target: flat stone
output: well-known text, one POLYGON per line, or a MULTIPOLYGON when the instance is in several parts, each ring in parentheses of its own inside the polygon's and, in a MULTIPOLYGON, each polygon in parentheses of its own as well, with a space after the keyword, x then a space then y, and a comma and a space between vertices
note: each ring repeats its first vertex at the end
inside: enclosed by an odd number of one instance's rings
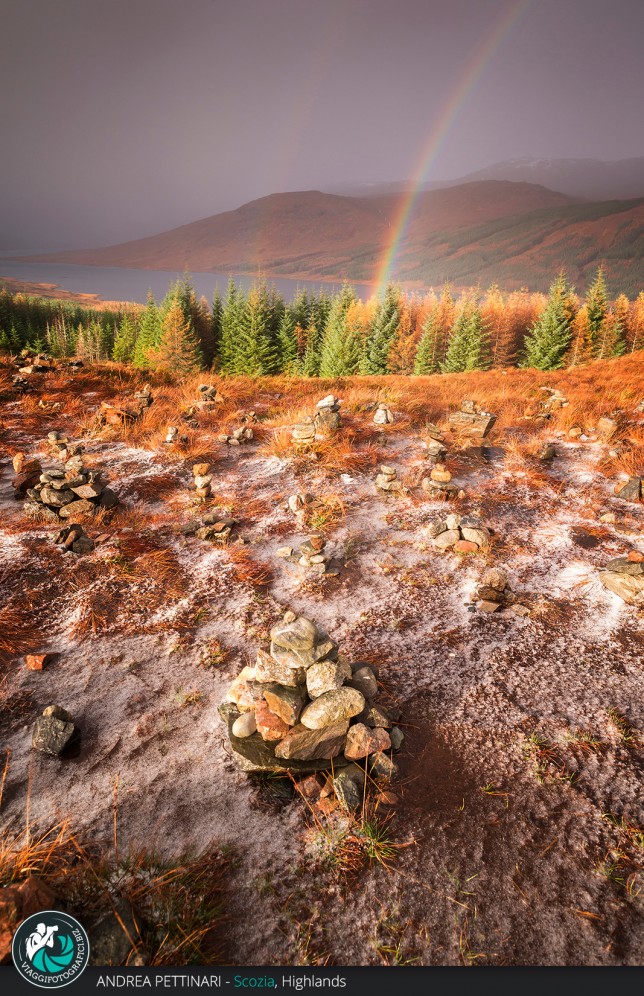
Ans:
POLYGON ((497 611, 501 608, 501 604, 499 602, 486 600, 483 600, 478 603, 478 608, 482 611, 489 613, 493 613, 497 611))
POLYGON ((365 697, 356 689, 344 686, 325 693, 305 707, 301 716, 301 723, 309 729, 317 730, 351 718, 361 713, 365 706, 365 697))
POLYGON ((51 487, 44 487, 40 493, 40 498, 43 503, 49 506, 60 507, 76 502, 74 492, 66 488, 58 489, 51 487))
POLYGON ((516 615, 520 617, 526 617, 530 615, 530 611, 528 607, 518 603, 516 603, 511 606, 511 611, 516 615))
POLYGON ((77 499, 63 506, 60 510, 59 514, 61 518, 65 519, 69 518, 82 520, 90 517, 94 515, 96 511, 96 505, 87 499, 77 499))
POLYGON ((464 540, 474 543, 481 548, 486 548, 489 544, 489 533, 486 529, 472 528, 461 525, 461 535, 464 540))
POLYGON ((342 753, 349 727, 348 720, 343 720, 319 729, 311 729, 300 724, 295 725, 280 742, 275 749, 276 757, 284 759, 301 760, 331 759, 342 753))
POLYGON ((644 604, 644 576, 635 576, 607 571, 599 572, 599 580, 605 588, 619 596, 622 600, 628 604, 639 606, 644 604))
POLYGON ((304 687, 295 688, 276 683, 272 683, 264 688, 264 697, 271 711, 290 727, 295 725, 307 700, 306 692, 304 687))
POLYGON ((620 574, 634 576, 639 576, 644 574, 644 564, 638 560, 631 560, 629 556, 612 559, 606 564, 604 570, 620 574))
POLYGON ((303 616, 299 616, 292 622, 286 623, 282 621, 273 627, 270 632, 271 641, 278 647, 297 653, 312 650, 318 638, 318 631, 315 625, 303 616))
POLYGON ((82 484, 76 487, 73 487, 70 481, 70 488, 80 499, 90 499, 97 498, 101 495, 103 488, 99 485, 95 484, 82 484))
POLYGON ((306 669, 302 667, 294 668, 288 664, 271 656, 262 650, 258 650, 255 670, 257 681, 262 682, 275 682, 287 687, 296 687, 306 684, 306 669))
POLYGON ((93 551, 95 545, 93 540, 86 536, 82 536, 72 542, 71 549, 76 555, 84 555, 93 551))
POLYGON ((328 660, 323 660, 315 663, 308 669, 306 676, 306 684, 308 693, 311 699, 317 699, 326 693, 339 688, 351 677, 351 669, 347 664, 328 660))
POLYGON ((105 487, 102 492, 100 498, 100 503, 101 507, 109 509, 117 506, 119 502, 118 496, 116 494, 111 488, 105 487))
POLYGON ((354 760, 360 759, 377 752, 386 750, 391 747, 390 737, 386 730, 380 727, 372 728, 360 723, 356 723, 349 728, 344 752, 347 759, 354 760))
POLYGON ((639 502, 642 497, 642 479, 639 477, 632 477, 623 485, 618 487, 615 492, 617 496, 625 500, 633 502, 639 502))

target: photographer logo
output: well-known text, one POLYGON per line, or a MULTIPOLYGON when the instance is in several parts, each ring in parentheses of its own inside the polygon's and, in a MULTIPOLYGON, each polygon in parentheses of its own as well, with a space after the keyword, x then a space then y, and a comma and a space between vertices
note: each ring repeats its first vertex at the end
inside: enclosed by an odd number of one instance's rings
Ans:
POLYGON ((89 960, 89 942, 85 930, 77 920, 68 914, 57 911, 43 911, 29 917, 19 926, 14 935, 12 945, 12 955, 15 967, 26 980, 40 988, 60 988, 71 983, 82 974, 89 960))

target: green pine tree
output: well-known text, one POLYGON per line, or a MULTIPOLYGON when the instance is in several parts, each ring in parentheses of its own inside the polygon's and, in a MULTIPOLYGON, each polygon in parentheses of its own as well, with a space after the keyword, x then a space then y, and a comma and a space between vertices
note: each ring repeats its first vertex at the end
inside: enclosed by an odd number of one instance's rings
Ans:
POLYGON ((599 266, 595 278, 588 290, 585 300, 592 341, 598 351, 600 343, 600 332, 602 324, 608 312, 608 294, 603 266, 599 266))
POLYGON ((203 362, 197 337, 186 318, 180 301, 176 299, 170 306, 164 318, 159 345, 150 353, 150 358, 156 368, 169 371, 184 377, 194 373, 202 368, 203 362))
POLYGON ((162 335, 162 322, 160 312, 151 292, 149 292, 145 309, 141 317, 138 333, 133 355, 133 362, 135 366, 145 368, 151 365, 149 357, 158 346, 162 335))
POLYGON ((279 360, 279 371, 290 376, 294 374, 297 369, 298 351, 298 345, 296 333, 295 334, 296 324, 295 320, 289 309, 285 309, 278 332, 277 341, 279 360))
POLYGON ((240 334, 235 373, 253 376, 261 376, 274 373, 278 364, 277 351, 272 327, 271 300, 264 281, 260 281, 252 287, 248 294, 240 323, 240 334))
POLYGON ((347 321, 347 314, 351 306, 357 299, 354 289, 346 282, 333 302, 323 334, 320 350, 319 376, 327 378, 331 378, 352 375, 358 372, 362 351, 362 341, 356 330, 351 328, 347 321))
POLYGON ((223 303, 221 295, 217 288, 213 297, 211 313, 212 339, 213 341, 213 365, 218 364, 221 345, 223 309, 223 303))
POLYGON ((550 370, 559 369, 565 365, 565 357, 572 338, 572 326, 568 304, 570 293, 566 276, 562 271, 551 286, 545 309, 530 329, 525 341, 525 356, 522 365, 542 370, 550 370))
POLYGON ((415 375, 425 375, 437 373, 440 369, 439 356, 439 350, 442 336, 434 315, 430 314, 423 326, 423 331, 416 354, 413 371, 415 375))
POLYGON ((384 300, 380 302, 371 328, 365 346, 362 368, 363 373, 373 375, 389 374, 389 356, 392 342, 397 332, 400 316, 400 290, 390 283, 385 292, 384 300))
POLYGON ((130 363, 133 359, 137 338, 137 331, 136 326, 131 316, 126 313, 122 317, 114 340, 114 344, 112 353, 112 357, 116 362, 125 363, 130 363))
POLYGON ((441 371, 445 373, 452 373, 487 369, 490 363, 489 352, 489 334, 484 322, 478 305, 467 301, 457 319, 450 337, 445 358, 441 366, 441 371))
POLYGON ((226 297, 222 312, 219 357, 220 369, 223 374, 232 375, 239 373, 240 359, 241 352, 240 347, 243 317, 245 308, 245 297, 242 288, 236 284, 231 276, 229 280, 226 297))

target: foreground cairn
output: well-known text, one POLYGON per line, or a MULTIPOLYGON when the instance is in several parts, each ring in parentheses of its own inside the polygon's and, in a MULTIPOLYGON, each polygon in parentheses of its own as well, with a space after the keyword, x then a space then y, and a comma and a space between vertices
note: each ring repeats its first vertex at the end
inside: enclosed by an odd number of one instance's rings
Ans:
POLYGON ((18 368, 20 374, 41 374, 49 372, 54 369, 54 365, 51 355, 44 353, 35 353, 28 349, 23 349, 15 363, 18 368))
POLYGON ((517 602, 516 597, 509 585, 506 571, 498 566, 486 571, 481 581, 471 595, 469 600, 482 612, 493 613, 508 607, 518 616, 529 616, 529 608, 517 602))
POLYGON ((84 518, 94 515, 98 508, 111 509, 118 505, 118 498, 112 489, 101 484, 99 471, 85 469, 81 455, 71 456, 63 467, 54 468, 44 471, 37 460, 28 460, 22 453, 14 456, 14 469, 18 472, 13 484, 17 497, 27 496, 28 500, 23 507, 24 513, 54 520, 84 518))
POLYGON ((336 576, 340 573, 341 565, 328 554, 324 552, 326 544, 324 538, 318 535, 313 535, 306 539, 299 547, 299 552, 289 546, 282 547, 277 552, 277 556, 299 566, 305 574, 324 576, 336 576))
POLYGON ((210 464, 204 462, 193 465, 194 500, 198 502, 206 502, 211 496, 211 484, 213 479, 210 464))
POLYGON ((627 556, 615 558, 609 562, 599 574, 599 580, 605 588, 619 596, 626 603, 638 606, 644 606, 644 555, 636 551, 631 551, 627 556))
POLYGON ((254 437, 253 430, 250 425, 244 425, 232 431, 232 434, 223 433, 218 436, 218 440, 223 443, 233 446, 238 446, 244 443, 252 441, 254 437))
POLYGON ((438 427, 432 423, 427 423, 425 430, 429 438, 428 442, 422 444, 427 453, 427 459, 431 464, 442 463, 447 456, 447 450, 444 444, 444 435, 438 427))
POLYGON ((315 426, 317 430, 323 433, 333 432, 341 427, 340 401, 336 396, 331 394, 320 400, 316 406, 316 413, 314 417, 315 426))
POLYGON ((429 475, 422 478, 421 485, 423 489, 431 498, 443 501, 458 497, 463 497, 464 493, 459 487, 452 482, 452 474, 443 463, 437 462, 432 468, 429 475))
POLYGON ((101 402, 101 407, 95 421, 95 428, 100 428, 105 425, 121 426, 130 425, 137 421, 153 403, 153 398, 150 385, 146 383, 143 388, 134 394, 132 403, 126 403, 122 405, 113 405, 106 402, 101 402))
POLYGON ((401 747, 403 733, 393 726, 392 718, 376 701, 378 686, 373 668, 362 665, 351 666, 336 647, 309 619, 287 612, 282 622, 272 628, 270 652, 259 650, 255 667, 245 667, 230 688, 219 712, 227 723, 233 756, 244 771, 258 771, 303 773, 333 770, 333 788, 341 804, 353 809, 362 802, 366 770, 376 776, 392 777, 397 771, 387 751, 401 747))
POLYGON ((378 491, 390 493, 406 494, 407 490, 403 484, 398 480, 396 470, 388 465, 380 465, 380 471, 375 480, 375 486, 378 491))
POLYGON ((224 545, 228 543, 234 528, 237 524, 237 520, 224 515, 218 510, 203 515, 200 519, 193 520, 179 528, 182 535, 189 536, 193 535, 200 539, 209 541, 224 545))
POLYGON ((75 554, 80 555, 92 552, 95 546, 95 541, 86 534, 81 524, 71 524, 58 531, 54 538, 54 543, 62 546, 65 551, 70 551, 75 554))
POLYGON ((496 421, 496 416, 484 411, 472 400, 463 400, 459 411, 451 414, 448 419, 451 431, 464 439, 482 440, 487 437, 496 421))
POLYGON ((456 514, 450 514, 445 519, 435 520, 426 527, 426 531, 432 539, 434 548, 442 552, 449 550, 459 553, 475 553, 488 548, 490 543, 491 533, 478 516, 463 516, 456 514))
POLYGON ((394 415, 388 406, 384 403, 378 403, 375 412, 373 419, 374 424, 379 425, 388 425, 394 423, 394 415))

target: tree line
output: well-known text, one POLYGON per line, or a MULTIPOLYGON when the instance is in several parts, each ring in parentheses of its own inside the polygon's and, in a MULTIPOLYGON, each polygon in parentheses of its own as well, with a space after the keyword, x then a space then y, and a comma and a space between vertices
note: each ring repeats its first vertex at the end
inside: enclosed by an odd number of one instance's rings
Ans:
POLYGON ((337 292, 298 290, 289 302, 263 279, 246 291, 231 278, 223 298, 217 290, 211 304, 197 296, 188 275, 172 284, 160 304, 150 295, 145 306, 128 305, 104 310, 0 291, 0 349, 15 352, 27 346, 59 356, 77 355, 92 361, 110 359, 142 368, 169 370, 182 375, 210 368, 224 375, 283 375, 333 378, 354 375, 450 373, 520 365, 545 370, 559 369, 644 348, 644 290, 633 302, 623 294, 611 300, 601 266, 584 298, 575 293, 563 271, 557 275, 547 295, 522 290, 503 293, 497 286, 455 294, 449 286, 425 294, 407 293, 392 283, 382 294, 362 302, 348 282, 337 292))

